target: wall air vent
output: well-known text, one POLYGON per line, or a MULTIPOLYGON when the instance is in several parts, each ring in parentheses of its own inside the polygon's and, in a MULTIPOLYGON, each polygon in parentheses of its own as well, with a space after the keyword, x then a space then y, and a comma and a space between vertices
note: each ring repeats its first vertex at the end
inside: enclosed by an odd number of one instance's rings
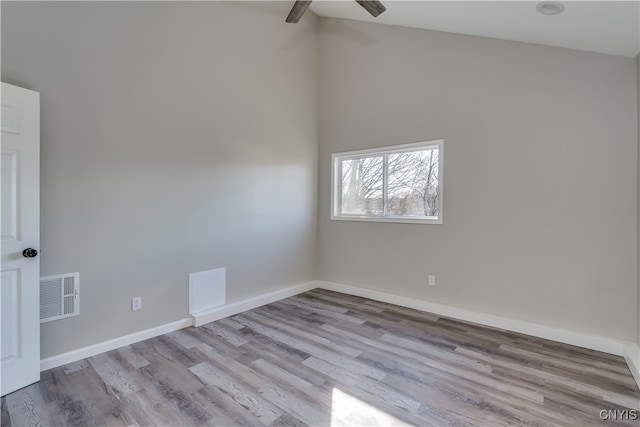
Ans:
POLYGON ((71 273, 61 275, 42 277, 40 280, 40 323, 47 322, 73 316, 79 315, 79 273, 71 273))

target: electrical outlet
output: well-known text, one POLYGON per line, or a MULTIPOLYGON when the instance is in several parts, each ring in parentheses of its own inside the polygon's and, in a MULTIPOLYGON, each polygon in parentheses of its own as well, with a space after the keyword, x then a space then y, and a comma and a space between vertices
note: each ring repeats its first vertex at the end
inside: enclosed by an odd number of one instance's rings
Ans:
POLYGON ((132 311, 142 310, 142 298, 140 297, 136 297, 132 298, 132 311))
POLYGON ((428 278, 428 285, 433 286, 437 285, 436 284, 435 275, 429 275, 428 278))

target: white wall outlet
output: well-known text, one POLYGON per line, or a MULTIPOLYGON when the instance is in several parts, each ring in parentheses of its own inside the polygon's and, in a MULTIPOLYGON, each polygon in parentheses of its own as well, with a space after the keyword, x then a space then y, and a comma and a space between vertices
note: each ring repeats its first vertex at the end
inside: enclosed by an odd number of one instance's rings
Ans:
POLYGON ((433 286, 437 285, 436 284, 436 282, 435 275, 429 275, 428 278, 428 285, 433 286))
POLYGON ((140 297, 135 297, 133 298, 132 299, 132 311, 134 311, 142 309, 142 298, 140 297))

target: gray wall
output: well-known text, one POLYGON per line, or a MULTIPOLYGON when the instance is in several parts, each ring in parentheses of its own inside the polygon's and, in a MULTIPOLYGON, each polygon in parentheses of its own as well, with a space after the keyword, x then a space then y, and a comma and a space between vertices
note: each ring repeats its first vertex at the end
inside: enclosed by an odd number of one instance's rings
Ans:
POLYGON ((571 50, 327 18, 320 25, 319 278, 600 336, 632 341, 638 336, 637 217, 637 117, 635 60, 571 50), (444 138, 444 225, 427 225, 330 221, 330 153, 431 139, 444 138), (426 285, 427 274, 436 274, 437 287, 426 285))
POLYGON ((188 317, 187 273, 224 266, 228 269, 228 303, 315 278, 317 174, 316 17, 310 13, 296 26, 283 23, 289 3, 154 2, 18 3, 2 2, 2 80, 41 92, 42 123, 41 242, 43 275, 80 271, 81 282, 81 316, 45 324, 42 328, 42 358, 188 317), (130 298, 143 296, 143 311, 130 312, 130 298))
POLYGON ((317 20, 311 12, 297 25, 283 25, 290 3, 167 3, 2 3, 2 80, 42 92, 42 275, 80 271, 82 288, 82 316, 42 325, 42 357, 46 357, 187 317, 187 273, 222 266, 228 267, 229 302, 318 278, 618 339, 638 340, 638 291, 637 138, 636 67, 634 59, 426 31, 330 19, 320 19, 320 43, 317 47, 317 20), (329 153, 437 138, 445 138, 444 225, 361 223, 329 220, 329 153), (130 312, 130 297, 143 296, 143 311, 130 312), (437 275, 437 287, 426 287, 426 274, 437 275))
MULTIPOLYGON (((638 321, 637 319, 638 327, 638 345, 640 345, 640 171, 639 169, 637 186, 638 192, 638 200, 639 204, 638 219, 638 267, 639 271, 638 292, 638 321)), ((637 116, 638 132, 638 166, 640 169, 640 52, 636 58, 637 86, 638 91, 637 94, 637 110, 638 118, 637 116)))

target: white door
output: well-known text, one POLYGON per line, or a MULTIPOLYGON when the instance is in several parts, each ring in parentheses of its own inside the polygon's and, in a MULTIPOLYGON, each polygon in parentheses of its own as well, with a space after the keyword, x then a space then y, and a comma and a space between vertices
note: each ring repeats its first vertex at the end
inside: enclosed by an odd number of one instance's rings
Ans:
POLYGON ((1 166, 0 170, 1 200, 1 235, 2 241, 0 311, 1 356, 0 369, 0 396, 38 381, 40 377, 39 265, 39 168, 40 125, 39 93, 3 83, 0 90, 1 108, 1 166))

